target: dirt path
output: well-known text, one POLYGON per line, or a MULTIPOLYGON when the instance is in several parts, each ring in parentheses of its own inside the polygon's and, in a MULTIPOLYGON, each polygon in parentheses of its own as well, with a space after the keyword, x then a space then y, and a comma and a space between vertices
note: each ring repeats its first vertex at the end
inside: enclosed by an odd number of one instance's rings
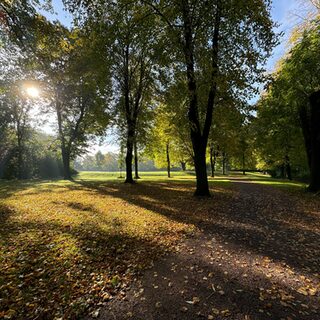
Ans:
POLYGON ((105 307, 100 310, 99 319, 158 319, 237 319, 313 319, 320 319, 319 301, 320 283, 319 285, 320 248, 319 225, 320 221, 319 208, 301 203, 298 197, 273 188, 235 179, 234 187, 237 191, 221 213, 214 212, 211 222, 203 225, 202 231, 178 245, 177 252, 169 255, 159 261, 138 280, 120 297, 114 299, 105 307))

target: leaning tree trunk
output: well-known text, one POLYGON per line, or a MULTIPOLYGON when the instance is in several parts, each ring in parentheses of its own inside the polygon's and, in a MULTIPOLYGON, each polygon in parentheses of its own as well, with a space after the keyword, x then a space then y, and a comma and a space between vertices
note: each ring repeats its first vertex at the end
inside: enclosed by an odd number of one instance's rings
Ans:
POLYGON ((170 161, 169 146, 169 142, 167 142, 166 146, 166 150, 167 166, 167 175, 169 179, 171 176, 171 165, 170 161))
POLYGON ((135 177, 133 178, 137 179, 140 179, 138 171, 138 159, 137 144, 135 140, 134 143, 134 161, 135 173, 135 177))
POLYGON ((320 190, 320 91, 317 91, 310 96, 310 149, 311 147, 310 154, 310 184, 308 188, 311 191, 316 192, 320 190))

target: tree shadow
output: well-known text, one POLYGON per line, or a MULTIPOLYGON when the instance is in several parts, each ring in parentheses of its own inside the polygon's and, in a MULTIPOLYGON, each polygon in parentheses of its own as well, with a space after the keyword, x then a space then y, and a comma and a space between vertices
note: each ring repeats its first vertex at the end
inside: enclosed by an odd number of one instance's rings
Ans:
POLYGON ((214 319, 224 319, 228 316, 232 319, 286 319, 289 315, 296 314, 301 319, 315 319, 316 314, 316 298, 312 299, 314 309, 307 311, 301 304, 307 305, 311 309, 310 298, 296 292, 289 284, 281 283, 281 290, 276 290, 273 281, 264 276, 260 276, 258 281, 252 282, 244 277, 245 273, 256 272, 242 268, 238 268, 226 261, 220 267, 218 263, 213 264, 210 259, 205 258, 209 252, 205 249, 201 249, 193 255, 188 255, 188 252, 182 252, 165 258, 152 270, 145 272, 140 283, 134 286, 125 299, 120 298, 113 301, 102 312, 101 319, 143 319, 147 320, 158 319, 178 319, 185 320, 199 318, 208 319, 208 315, 214 315, 214 319), (300 300, 300 304, 292 309, 291 303, 295 303, 300 300), (193 304, 195 296, 197 302, 193 304))
POLYGON ((232 192, 230 188, 226 189, 220 186, 216 187, 211 191, 213 195, 211 199, 198 199, 192 196, 193 189, 190 184, 184 184, 169 182, 140 183, 134 186, 97 182, 75 181, 76 185, 69 187, 74 188, 89 188, 103 195, 120 198, 130 203, 165 216, 175 221, 192 224, 205 231, 226 241, 230 241, 255 253, 268 256, 276 261, 284 262, 296 269, 310 274, 319 272, 319 235, 317 227, 320 221, 318 214, 299 209, 298 200, 284 192, 276 190, 271 187, 238 182, 232 192), (238 187, 246 189, 245 194, 237 194, 238 187))
MULTIPOLYGON (((93 302, 99 301, 99 297, 89 289, 96 285, 92 278, 92 274, 104 276, 101 290, 111 292, 115 289, 110 280, 116 274, 127 280, 132 279, 156 257, 166 250, 157 240, 139 238, 125 232, 120 220, 105 221, 111 225, 107 231, 89 218, 77 226, 67 225, 58 221, 18 221, 9 219, 15 212, 3 204, 0 211, 0 241, 9 257, 4 264, 4 279, 13 279, 1 292, 5 308, 20 307, 20 320, 26 314, 34 314, 44 318, 51 316, 50 311, 58 305, 64 306, 71 305, 64 310, 65 315, 71 317, 82 312, 83 304, 72 304, 68 302, 93 297, 93 302), (40 301, 33 307, 26 306, 26 302, 33 304, 34 297, 38 297, 40 301), (74 249, 64 246, 63 242, 74 243, 74 249), (24 304, 20 306, 17 297, 22 295, 24 304), (31 239, 22 236, 27 232, 31 239), (78 289, 86 287, 87 291, 82 291, 78 289)), ((217 240, 217 245, 248 253, 247 270, 254 268, 254 257, 268 257, 277 267, 284 265, 297 274, 311 279, 314 274, 319 272, 319 234, 316 229, 319 224, 319 206, 303 209, 298 199, 271 187, 240 182, 235 183, 232 188, 214 182, 211 199, 198 199, 193 196, 193 184, 170 181, 152 182, 141 182, 133 186, 113 181, 104 182, 77 180, 62 187, 72 190, 87 191, 105 196, 105 202, 108 203, 109 197, 121 199, 132 205, 151 211, 177 222, 193 225, 202 230, 204 235, 217 240)), ((214 271, 217 275, 217 285, 224 287, 225 294, 220 302, 220 296, 213 296, 217 304, 208 304, 212 307, 227 308, 235 304, 246 315, 251 305, 245 306, 250 300, 256 306, 261 305, 259 283, 249 283, 241 280, 240 275, 225 276, 226 265, 222 264, 220 268, 214 267, 214 271), (237 290, 242 290, 243 296, 239 296, 237 290)), ((98 219, 104 219, 103 214, 96 208, 94 203, 87 204, 71 199, 61 204, 83 213, 98 215, 98 219)), ((284 289, 308 306, 308 298, 297 294, 284 283, 280 283, 284 289)), ((278 314, 283 315, 284 306, 278 301, 271 313, 271 318, 278 319, 278 314)), ((213 269, 200 255, 198 259, 202 269, 213 269)), ((266 287, 272 286, 271 280, 260 274, 259 278, 266 287)), ((211 294, 212 289, 202 284, 198 284, 205 294, 211 294)), ((253 319, 263 319, 264 315, 253 313, 253 319)), ((187 262, 182 258, 180 263, 185 266, 187 262)), ((303 313, 300 319, 308 319, 303 313)), ((27 189, 28 185, 16 189, 27 189)), ((32 192, 42 192, 41 188, 32 192)), ((8 195, 16 192, 8 190, 8 195)), ((54 190, 59 193, 64 190, 54 190)))
MULTIPOLYGON (((112 220, 110 228, 104 229, 96 223, 85 222, 78 225, 70 225, 56 220, 42 221, 19 220, 15 219, 16 212, 5 205, 0 206, 0 238, 2 271, 0 277, 0 312, 10 312, 14 309, 13 319, 37 318, 48 319, 53 317, 52 312, 58 312, 66 318, 77 318, 91 306, 108 297, 113 295, 121 290, 125 290, 125 284, 135 278, 141 271, 149 266, 155 257, 165 253, 166 248, 151 239, 140 238, 124 231, 121 221, 112 220)), ((67 204, 74 209, 94 214, 101 214, 92 206, 88 206, 72 201, 67 204)))

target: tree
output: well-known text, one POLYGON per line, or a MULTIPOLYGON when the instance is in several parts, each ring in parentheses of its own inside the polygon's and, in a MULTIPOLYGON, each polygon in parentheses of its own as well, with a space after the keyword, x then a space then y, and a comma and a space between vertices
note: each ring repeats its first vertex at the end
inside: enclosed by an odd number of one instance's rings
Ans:
POLYGON ((115 108, 116 123, 120 128, 121 136, 124 128, 126 132, 126 155, 125 159, 126 167, 126 183, 134 183, 132 172, 133 153, 135 144, 137 141, 137 133, 138 119, 145 108, 150 108, 154 84, 154 40, 157 36, 159 29, 154 18, 143 4, 125 0, 114 2, 106 0, 92 0, 94 1, 81 2, 80 8, 77 1, 67 1, 68 7, 72 12, 81 12, 82 21, 92 21, 100 26, 100 31, 97 35, 105 40, 105 50, 100 53, 111 58, 112 62, 112 77, 114 93, 112 104, 115 108))
POLYGON ((214 107, 217 100, 217 92, 227 90, 239 95, 241 90, 245 91, 256 82, 260 80, 257 75, 261 75, 261 68, 259 67, 275 44, 275 38, 272 28, 273 24, 270 19, 270 1, 193 1, 189 0, 169 1, 143 1, 152 7, 155 13, 161 17, 167 26, 167 36, 170 41, 170 49, 174 60, 174 67, 184 71, 188 93, 188 106, 186 111, 190 127, 190 132, 193 150, 193 157, 197 180, 195 195, 204 196, 209 196, 209 189, 206 168, 206 151, 214 107), (204 94, 200 95, 200 89, 204 94))
POLYGON ((45 78, 44 83, 49 96, 50 104, 56 113, 57 119, 58 134, 61 146, 61 151, 64 168, 64 179, 71 179, 70 161, 82 152, 87 146, 88 140, 95 135, 103 135, 109 120, 107 105, 108 97, 108 83, 109 79, 106 71, 107 63, 101 62, 101 58, 96 49, 100 44, 95 41, 94 35, 77 29, 70 31, 58 24, 52 24, 47 21, 47 34, 38 38, 37 47, 37 56, 41 63, 39 66, 45 78))
POLYGON ((166 168, 168 177, 169 179, 171 176, 171 168, 186 162, 187 156, 179 138, 179 130, 181 129, 176 127, 175 118, 175 114, 171 107, 167 105, 161 104, 156 108, 154 124, 151 131, 145 153, 148 156, 154 159, 156 167, 161 168, 166 168))
POLYGON ((278 71, 273 75, 274 80, 268 89, 266 96, 261 99, 263 104, 268 106, 270 115, 269 118, 273 123, 274 128, 270 129, 269 132, 282 139, 284 148, 284 153, 282 153, 282 166, 287 168, 287 175, 291 177, 291 166, 288 165, 292 162, 290 155, 294 154, 290 150, 296 150, 295 146, 301 146, 301 138, 304 137, 304 144, 310 172, 310 181, 309 190, 317 192, 320 188, 320 156, 319 152, 320 148, 320 130, 318 124, 320 120, 319 111, 320 107, 319 102, 320 91, 319 90, 320 84, 318 74, 320 73, 319 54, 320 37, 319 36, 319 18, 317 18, 306 25, 304 29, 295 31, 292 38, 292 48, 280 65, 278 71), (272 109, 278 109, 277 119, 275 119, 272 109))
POLYGON ((146 153, 155 160, 156 166, 160 168, 166 167, 168 179, 171 177, 171 167, 172 163, 171 154, 172 140, 173 135, 172 128, 170 121, 170 117, 165 111, 165 107, 162 105, 157 108, 155 119, 155 123, 150 136, 148 145, 146 153))
POLYGON ((258 150, 259 155, 267 163, 258 168, 265 170, 268 169, 272 175, 284 178, 291 179, 291 167, 303 167, 304 162, 303 157, 300 161, 296 156, 301 153, 302 137, 297 114, 292 112, 291 107, 283 103, 276 93, 276 87, 273 87, 266 95, 261 98, 257 106, 257 118, 253 122, 253 127, 255 134, 255 144, 258 150))
POLYGON ((104 155, 100 152, 102 151, 98 151, 95 155, 95 158, 96 166, 98 170, 102 170, 104 159, 104 155))
MULTIPOLYGON (((125 182, 130 183, 134 183, 132 172, 133 151, 135 151, 135 167, 137 171, 137 130, 139 118, 144 108, 148 108, 150 104, 150 99, 152 91, 153 80, 151 75, 153 71, 153 56, 152 58, 153 47, 152 38, 157 30, 146 14, 144 17, 143 7, 134 4, 130 5, 125 3, 122 10, 121 8, 122 4, 120 2, 118 10, 121 12, 114 12, 118 15, 121 14, 124 18, 120 21, 113 21, 112 29, 115 35, 115 40, 112 45, 114 58, 114 68, 115 80, 117 84, 119 96, 118 106, 120 110, 119 114, 124 116, 126 123, 126 178, 125 182)), ((138 175, 136 171, 136 179, 138 175)))
POLYGON ((309 191, 320 191, 320 130, 319 126, 320 118, 320 84, 318 75, 320 71, 320 67, 319 62, 320 54, 318 49, 320 44, 319 30, 320 32, 319 17, 310 24, 310 27, 303 32, 301 39, 292 50, 291 55, 284 68, 287 73, 291 94, 296 97, 296 102, 298 105, 298 109, 301 127, 303 133, 310 172, 310 180, 309 191))
MULTIPOLYGON (((273 25, 270 19, 270 1, 257 1, 213 0, 207 1, 181 0, 177 1, 169 0, 160 1, 146 0, 134 3, 126 1, 113 2, 105 0, 96 0, 80 2, 69 0, 68 4, 72 11, 85 12, 89 15, 106 19, 110 25, 114 15, 121 21, 122 37, 117 34, 117 45, 122 43, 121 52, 124 58, 117 66, 123 66, 121 70, 127 70, 123 75, 128 74, 128 61, 130 48, 129 41, 131 36, 138 41, 147 39, 148 45, 155 44, 155 51, 149 50, 158 57, 158 64, 162 67, 163 75, 167 82, 175 79, 183 74, 187 95, 185 111, 188 121, 192 144, 194 164, 197 178, 197 184, 196 195, 205 196, 209 195, 206 167, 206 150, 212 119, 213 110, 215 105, 218 91, 227 91, 238 96, 243 96, 256 87, 257 82, 261 80, 263 70, 261 66, 275 44, 275 36, 272 30, 273 25), (142 27, 144 31, 157 30, 151 37, 139 31, 142 27), (130 37, 122 38, 128 30, 128 24, 124 26, 123 22, 130 23, 130 37), (145 21, 151 22, 145 26, 145 21)), ((132 181, 132 174, 130 170, 132 161, 131 153, 135 126, 135 121, 128 118, 128 134, 129 138, 127 163, 128 171, 128 180, 132 181)), ((129 111, 130 101, 128 93, 128 81, 123 81, 123 104, 129 111)), ((112 55, 119 53, 113 50, 112 55)), ((137 71, 141 70, 137 64, 137 71)), ((121 79, 128 80, 128 76, 121 79)))
POLYGON ((16 161, 16 177, 22 179, 27 177, 27 173, 25 169, 26 159, 26 144, 30 138, 31 132, 31 127, 30 110, 34 101, 28 97, 27 91, 33 83, 27 80, 34 76, 26 67, 25 62, 27 56, 20 52, 17 47, 7 42, 4 37, 4 47, 0 49, 0 55, 2 59, 0 66, 2 73, 0 77, 0 95, 1 117, 4 121, 1 126, 1 132, 2 138, 7 140, 2 142, 5 154, 10 150, 16 161))
POLYGON ((57 130, 61 145, 61 152, 64 168, 64 179, 71 179, 70 163, 87 145, 88 139, 96 134, 103 134, 109 119, 107 112, 107 101, 111 82, 108 73, 108 64, 99 53, 101 44, 95 36, 95 29, 85 26, 81 29, 76 27, 71 31, 56 22, 52 23, 48 21, 40 14, 36 10, 31 1, 17 1, 3 3, 0 8, 4 14, 6 27, 15 42, 22 48, 31 53, 29 65, 32 69, 39 70, 42 88, 57 116, 57 130))

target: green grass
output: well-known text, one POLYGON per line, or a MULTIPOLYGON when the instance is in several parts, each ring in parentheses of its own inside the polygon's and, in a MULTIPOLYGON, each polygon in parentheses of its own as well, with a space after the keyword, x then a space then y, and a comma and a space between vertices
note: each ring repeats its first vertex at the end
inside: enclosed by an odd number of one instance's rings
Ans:
MULTIPOLYGON (((194 171, 188 171, 184 172, 180 171, 172 171, 169 179, 166 171, 149 171, 147 172, 139 172, 140 182, 146 181, 151 182, 165 182, 163 181, 172 182, 186 182, 191 183, 196 181, 196 177, 194 171)), ((123 182, 125 179, 125 173, 122 173, 121 179, 118 172, 102 172, 86 171, 82 171, 74 178, 75 180, 94 181, 104 181, 123 182)), ((209 182, 212 183, 216 182, 219 183, 226 183, 230 182, 230 177, 219 174, 214 178, 209 178, 209 182)))
MULTIPOLYGON (((218 172, 214 178, 209 177, 209 183, 214 187, 215 184, 222 184, 229 185, 233 179, 247 180, 255 183, 262 184, 280 188, 291 189, 299 189, 303 190, 307 187, 306 183, 273 178, 269 175, 256 172, 247 172, 245 176, 240 172, 230 172, 230 175, 223 175, 218 172)), ((186 182, 188 183, 195 182, 195 173, 191 171, 181 172, 183 171, 171 171, 171 178, 167 178, 167 171, 153 171, 151 172, 140 172, 139 175, 141 179, 139 181, 157 182, 162 181, 180 182, 181 183, 186 182)), ((124 180, 125 173, 122 173, 122 178, 119 178, 119 172, 84 172, 79 173, 75 178, 75 180, 98 181, 104 181, 123 182, 124 180)))
MULTIPOLYGON (((120 181, 125 179, 125 172, 122 172, 122 177, 120 178, 120 172, 103 172, 85 171, 81 171, 76 177, 76 179, 91 180, 120 180, 120 181)), ((139 172, 140 178, 144 180, 150 180, 155 181, 160 180, 164 180, 168 179, 166 171, 150 171, 146 172, 139 172)), ((194 180, 195 176, 193 172, 189 172, 173 171, 171 174, 172 178, 179 179, 187 179, 194 180)))
POLYGON ((293 189, 299 189, 303 190, 307 187, 306 183, 299 182, 294 180, 290 181, 286 179, 277 179, 273 178, 269 175, 260 173, 252 172, 247 172, 243 179, 251 181, 255 183, 266 185, 270 185, 270 186, 288 189, 288 190, 293 189))

